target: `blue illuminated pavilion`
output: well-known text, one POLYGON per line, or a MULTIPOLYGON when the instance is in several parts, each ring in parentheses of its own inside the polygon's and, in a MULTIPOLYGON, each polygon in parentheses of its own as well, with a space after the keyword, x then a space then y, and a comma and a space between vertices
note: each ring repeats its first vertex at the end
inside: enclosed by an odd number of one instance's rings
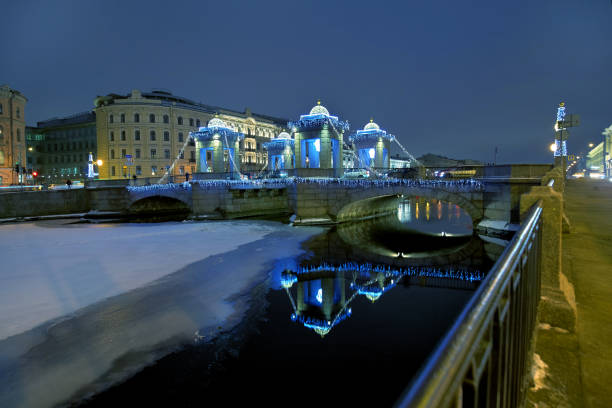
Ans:
POLYGON ((327 109, 319 102, 311 109, 309 114, 301 115, 299 120, 287 123, 294 134, 294 148, 298 175, 307 177, 312 176, 318 177, 322 176, 341 177, 343 168, 343 135, 349 128, 348 122, 340 120, 337 116, 331 115, 327 109))
POLYGON ((236 131, 222 120, 216 117, 210 120, 207 127, 200 127, 198 131, 190 132, 190 136, 196 141, 196 153, 199 159, 197 164, 198 168, 198 172, 209 173, 228 173, 231 178, 239 177, 240 171, 239 150, 240 141, 244 139, 244 134, 236 131))
POLYGON ((294 150, 295 142, 287 132, 281 132, 278 136, 270 141, 263 144, 264 149, 268 150, 268 169, 271 171, 279 171, 287 169, 293 169, 295 160, 294 150))
POLYGON ((357 153, 359 163, 355 163, 355 167, 386 169, 390 168, 390 162, 389 151, 391 142, 395 140, 395 136, 380 128, 371 118, 370 122, 365 125, 363 129, 357 131, 349 136, 349 141, 354 147, 357 153))

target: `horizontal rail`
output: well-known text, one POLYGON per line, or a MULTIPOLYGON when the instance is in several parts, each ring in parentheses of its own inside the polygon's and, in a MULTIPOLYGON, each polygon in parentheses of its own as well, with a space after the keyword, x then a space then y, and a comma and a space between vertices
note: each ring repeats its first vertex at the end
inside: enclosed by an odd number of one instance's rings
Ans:
POLYGON ((527 358, 535 322, 540 293, 540 278, 541 200, 531 208, 525 221, 450 329, 411 384, 395 404, 400 407, 494 406, 509 407, 520 406, 524 396, 524 375, 528 367, 527 358))

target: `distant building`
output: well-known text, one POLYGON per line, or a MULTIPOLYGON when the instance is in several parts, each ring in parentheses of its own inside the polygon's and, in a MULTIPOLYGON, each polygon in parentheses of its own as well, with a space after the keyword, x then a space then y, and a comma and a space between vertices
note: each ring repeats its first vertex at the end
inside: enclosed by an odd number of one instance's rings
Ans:
POLYGON ((393 156, 390 159, 390 168, 394 169, 395 168, 408 168, 412 167, 411 163, 413 162, 411 159, 407 158, 403 158, 398 155, 400 154, 393 156))
POLYGON ((592 174, 601 173, 601 176, 604 176, 604 161, 605 163, 605 169, 607 173, 606 177, 610 177, 612 164, 610 148, 612 148, 612 126, 605 130, 604 132, 603 140, 588 152, 586 159, 586 171, 592 174), (605 157, 603 156, 605 151, 605 157))
POLYGON ((25 106, 27 102, 27 98, 18 91, 11 89, 7 84, 0 86, 0 185, 4 185, 15 184, 23 182, 24 177, 23 173, 14 171, 17 165, 20 169, 25 166, 26 154, 26 143, 25 135, 26 131, 25 118, 25 106))
POLYGON ((258 171, 264 169, 267 163, 267 156, 262 143, 278 135, 286 125, 287 120, 251 113, 249 109, 242 112, 198 103, 162 90, 156 90, 146 93, 134 89, 130 94, 124 95, 112 94, 96 97, 95 103, 98 155, 95 159, 102 159, 104 163, 99 170, 100 178, 124 178, 131 174, 140 177, 161 177, 176 159, 170 174, 176 176, 197 172, 196 148, 194 143, 188 143, 189 132, 196 131, 207 124, 215 115, 233 129, 245 135, 239 146, 240 155, 236 158, 241 162, 241 172, 258 171), (132 156, 131 161, 126 160, 127 154, 132 156))
POLYGON ((38 172, 38 182, 55 183, 62 182, 69 178, 73 180, 84 180, 87 172, 88 155, 91 151, 95 159, 97 151, 96 121, 94 112, 84 112, 61 118, 54 118, 36 123, 38 127, 27 127, 27 169, 38 172))

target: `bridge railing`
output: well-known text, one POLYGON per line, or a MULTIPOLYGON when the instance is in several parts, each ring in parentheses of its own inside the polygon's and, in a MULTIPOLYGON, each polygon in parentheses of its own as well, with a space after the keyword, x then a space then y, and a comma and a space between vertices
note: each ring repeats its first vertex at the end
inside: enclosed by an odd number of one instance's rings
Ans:
POLYGON ((527 390, 526 375, 529 369, 530 352, 540 294, 541 226, 542 204, 540 200, 531 209, 525 221, 453 325, 409 387, 395 404, 400 407, 517 407, 523 405, 527 390))

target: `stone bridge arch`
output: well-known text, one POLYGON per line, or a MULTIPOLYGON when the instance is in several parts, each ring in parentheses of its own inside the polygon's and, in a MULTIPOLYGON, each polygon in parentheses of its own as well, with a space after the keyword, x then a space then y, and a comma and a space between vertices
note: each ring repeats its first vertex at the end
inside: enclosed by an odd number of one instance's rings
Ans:
POLYGON ((160 185, 146 186, 129 189, 127 211, 129 215, 144 216, 154 215, 161 216, 173 214, 182 214, 186 216, 192 212, 192 201, 191 188, 186 186, 165 184, 167 185, 160 185))
POLYGON ((128 189, 129 196, 128 203, 128 207, 132 207, 136 203, 142 200, 149 199, 158 199, 167 198, 176 200, 181 202, 190 208, 192 208, 192 201, 191 186, 176 185, 170 184, 160 185, 144 186, 128 189))
POLYGON ((361 186, 332 185, 318 186, 313 183, 298 187, 296 199, 296 215, 298 220, 325 218, 333 222, 343 222, 353 220, 370 218, 383 213, 388 213, 394 209, 403 197, 425 197, 453 203, 460 207, 469 214, 475 226, 484 218, 483 197, 483 192, 478 188, 454 191, 437 186, 426 187, 405 185, 361 186))

